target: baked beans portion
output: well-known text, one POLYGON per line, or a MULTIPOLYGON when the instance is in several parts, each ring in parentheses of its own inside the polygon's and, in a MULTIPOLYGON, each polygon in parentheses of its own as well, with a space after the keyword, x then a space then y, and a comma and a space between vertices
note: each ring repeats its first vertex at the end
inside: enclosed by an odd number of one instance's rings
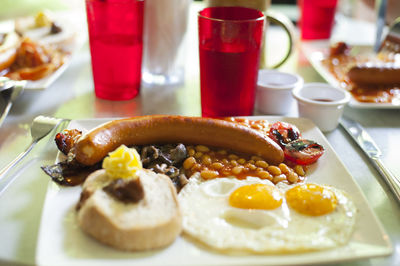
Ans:
POLYGON ((305 169, 300 165, 295 165, 291 167, 284 163, 277 165, 270 165, 260 157, 254 156, 248 156, 224 150, 220 150, 201 145, 195 146, 187 146, 188 156, 183 163, 185 175, 189 177, 198 171, 203 179, 210 179, 222 177, 234 176, 239 179, 244 179, 248 176, 258 177, 262 179, 267 179, 275 184, 282 182, 290 184, 304 181, 305 177, 305 169))
POLYGON ((270 123, 266 120, 253 120, 245 118, 229 117, 224 118, 224 120, 231 122, 233 122, 249 128, 251 128, 260 132, 268 136, 268 134, 270 127, 270 123))

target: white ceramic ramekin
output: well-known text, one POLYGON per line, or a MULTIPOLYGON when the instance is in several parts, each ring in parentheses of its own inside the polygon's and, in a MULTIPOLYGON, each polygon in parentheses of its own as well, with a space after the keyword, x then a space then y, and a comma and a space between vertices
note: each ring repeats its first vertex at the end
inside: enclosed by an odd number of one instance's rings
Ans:
POLYGON ((337 127, 339 120, 342 115, 344 107, 350 100, 350 93, 344 90, 336 88, 324 83, 308 83, 301 87, 300 87, 293 90, 293 97, 297 100, 299 116, 308 118, 314 121, 315 123, 323 132, 327 132, 331 131, 337 127))
POLYGON ((292 90, 295 88, 299 88, 303 86, 303 78, 298 75, 272 70, 263 69, 259 70, 258 77, 256 97, 256 109, 265 114, 276 115, 282 115, 287 113, 292 105, 294 100, 292 94, 292 90))

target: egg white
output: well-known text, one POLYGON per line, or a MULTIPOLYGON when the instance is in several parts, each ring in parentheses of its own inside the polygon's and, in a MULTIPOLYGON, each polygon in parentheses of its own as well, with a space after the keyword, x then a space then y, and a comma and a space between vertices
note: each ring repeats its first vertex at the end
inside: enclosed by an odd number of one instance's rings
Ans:
MULTIPOLYGON (((183 228, 185 233, 209 246, 219 250, 246 251, 257 253, 278 253, 299 252, 332 248, 347 243, 352 234, 355 222, 356 209, 353 202, 341 190, 329 187, 335 194, 338 200, 338 205, 332 213, 320 216, 309 216, 301 214, 290 208, 283 196, 283 202, 281 206, 273 210, 243 209, 229 206, 229 195, 240 186, 258 183, 273 185, 270 181, 252 177, 242 180, 231 178, 219 178, 205 181, 199 176, 194 175, 189 179, 189 183, 180 191, 178 198, 183 214, 183 228)), ((278 184, 276 187, 283 193, 295 185, 278 184)))

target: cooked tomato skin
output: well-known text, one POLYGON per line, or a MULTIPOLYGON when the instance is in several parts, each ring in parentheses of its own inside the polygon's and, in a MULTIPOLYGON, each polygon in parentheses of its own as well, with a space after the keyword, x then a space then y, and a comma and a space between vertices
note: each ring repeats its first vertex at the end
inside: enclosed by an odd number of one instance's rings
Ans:
POLYGON ((285 145, 284 150, 284 155, 286 159, 300 165, 307 165, 311 164, 315 162, 322 156, 324 152, 324 148, 316 142, 310 140, 302 139, 297 139, 285 145))
POLYGON ((279 121, 271 125, 269 132, 269 137, 272 139, 282 147, 283 147, 290 142, 298 139, 302 136, 299 130, 296 126, 289 123, 279 121))

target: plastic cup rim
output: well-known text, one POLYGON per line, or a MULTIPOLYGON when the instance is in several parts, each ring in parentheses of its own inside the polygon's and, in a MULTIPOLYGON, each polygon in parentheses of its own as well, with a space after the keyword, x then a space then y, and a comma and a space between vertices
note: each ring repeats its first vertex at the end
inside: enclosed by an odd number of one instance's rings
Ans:
MULTIPOLYGON (((233 7, 233 6, 217 6, 215 7, 207 7, 199 11, 198 12, 198 17, 201 18, 218 22, 232 22, 236 23, 255 22, 265 20, 266 16, 261 11, 259 12, 263 15, 262 16, 252 19, 221 19, 208 17, 201 14, 201 12, 205 10, 205 9, 216 8, 222 8, 233 7)), ((236 6, 234 6, 236 8, 246 9, 250 9, 254 10, 259 11, 259 10, 251 8, 236 6)))
POLYGON ((258 77, 260 77, 261 72, 272 73, 277 73, 294 77, 296 78, 296 81, 292 83, 289 83, 281 85, 276 85, 270 84, 264 85, 257 82, 257 89, 264 90, 271 90, 269 89, 276 90, 292 90, 296 88, 300 88, 303 86, 304 82, 303 78, 299 75, 285 72, 283 72, 276 70, 260 69, 258 73, 258 77))
POLYGON ((307 103, 312 105, 327 106, 336 106, 343 105, 347 104, 350 100, 351 97, 349 92, 342 89, 340 89, 325 83, 307 83, 302 86, 294 89, 293 88, 292 94, 295 99, 299 101, 307 103), (303 97, 299 94, 301 90, 305 87, 323 87, 342 92, 344 95, 343 99, 337 100, 333 100, 329 102, 326 102, 314 100, 304 97, 303 97))

